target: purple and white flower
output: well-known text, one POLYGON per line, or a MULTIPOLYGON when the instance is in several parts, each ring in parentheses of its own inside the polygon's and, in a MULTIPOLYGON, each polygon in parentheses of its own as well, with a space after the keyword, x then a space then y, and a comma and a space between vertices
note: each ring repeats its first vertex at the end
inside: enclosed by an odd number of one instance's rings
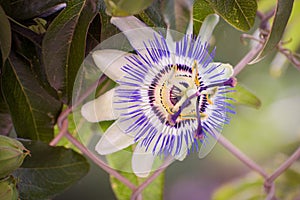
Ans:
POLYGON ((177 160, 183 160, 189 153, 191 149, 198 150, 202 142, 204 146, 206 138, 210 136, 216 138, 223 126, 229 122, 228 114, 233 112, 226 96, 229 88, 235 85, 235 80, 232 76, 233 70, 231 65, 213 61, 214 51, 209 52, 209 40, 213 30, 218 21, 218 15, 210 15, 205 20, 197 38, 192 35, 192 22, 186 33, 180 41, 173 41, 170 30, 167 30, 166 39, 162 34, 155 31, 133 16, 120 18, 112 16, 111 23, 117 26, 126 36, 135 52, 131 53, 113 49, 97 50, 91 53, 95 64, 111 79, 119 85, 101 96, 83 105, 81 112, 85 119, 91 122, 96 122, 108 120, 116 120, 107 130, 95 147, 96 151, 103 156, 123 149, 137 142, 132 158, 132 168, 136 175, 143 177, 148 176, 151 171, 153 162, 156 156, 165 157, 170 156, 177 160))

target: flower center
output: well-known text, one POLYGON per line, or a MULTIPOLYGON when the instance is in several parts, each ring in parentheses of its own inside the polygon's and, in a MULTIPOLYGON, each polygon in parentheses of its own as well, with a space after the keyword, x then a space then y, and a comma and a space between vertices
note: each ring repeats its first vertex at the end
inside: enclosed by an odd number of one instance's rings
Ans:
POLYGON ((156 76, 153 80, 149 88, 149 100, 152 107, 154 111, 165 124, 173 126, 182 121, 187 120, 197 120, 197 113, 199 111, 196 105, 199 104, 202 115, 201 117, 205 117, 204 111, 206 107, 210 102, 207 94, 199 95, 199 98, 191 98, 200 88, 202 84, 198 75, 197 64, 195 61, 192 67, 184 65, 176 64, 178 65, 170 65, 161 70, 156 76), (177 113, 179 114, 174 121, 169 117, 176 114, 177 113))

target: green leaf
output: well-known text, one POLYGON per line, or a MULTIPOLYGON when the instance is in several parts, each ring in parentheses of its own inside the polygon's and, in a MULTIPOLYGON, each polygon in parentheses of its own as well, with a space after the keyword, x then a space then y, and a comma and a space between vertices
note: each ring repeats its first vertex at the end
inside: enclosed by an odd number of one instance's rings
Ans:
POLYGON ((11 31, 10 24, 6 15, 4 11, 0 5, 0 25, 1 29, 0 34, 0 52, 2 55, 2 62, 1 67, 5 62, 5 61, 8 57, 10 52, 11 46, 11 31))
POLYGON ((0 4, 8 15, 13 18, 17 20, 24 20, 36 17, 44 13, 51 11, 51 8, 61 3, 63 3, 67 1, 65 0, 42 0, 44 1, 38 0, 0 0, 0 4))
POLYGON ((234 27, 239 30, 244 31, 248 31, 254 24, 257 8, 257 4, 256 0, 206 0, 209 4, 215 11, 217 13, 226 21, 234 27))
POLYGON ((214 11, 210 6, 205 0, 197 0, 194 2, 193 11, 193 30, 194 34, 198 34, 202 24, 204 20, 209 14, 213 14, 214 12, 214 11))
POLYGON ((104 0, 105 2, 107 11, 110 15, 115 16, 127 16, 137 14, 139 13, 145 9, 149 6, 150 6, 153 1, 154 0, 134 0, 136 1, 130 0, 104 0))
POLYGON ((161 10, 162 4, 162 2, 158 0, 154 0, 154 1, 151 6, 150 6, 145 10, 146 11, 140 14, 140 15, 143 20, 143 21, 152 26, 161 27, 166 28, 166 25, 164 21, 164 17, 161 10))
POLYGON ((48 199, 63 191, 86 175, 89 169, 89 165, 86 159, 81 155, 72 150, 61 147, 51 147, 44 143, 37 141, 22 141, 25 147, 30 150, 31 156, 26 157, 21 167, 14 172, 13 174, 19 181, 17 185, 21 199, 33 200, 38 199, 48 199))
POLYGON ((255 63, 259 61, 265 57, 269 52, 273 50, 280 41, 281 40, 290 17, 293 6, 294 0, 278 0, 277 3, 276 11, 270 34, 269 34, 266 42, 264 45, 263 49, 260 53, 251 63, 255 63))
POLYGON ((31 72, 29 65, 25 60, 18 57, 12 52, 5 64, 2 79, 2 88, 4 97, 8 105, 14 126, 18 136, 23 138, 27 138, 35 140, 40 140, 48 142, 53 138, 53 127, 61 107, 61 103, 48 93, 45 90, 39 83, 31 72))
POLYGON ((237 84, 233 90, 233 91, 228 93, 227 96, 228 97, 229 97, 235 100, 234 101, 233 103, 238 105, 242 105, 255 108, 257 109, 260 108, 261 104, 261 102, 258 97, 257 97, 251 92, 243 86, 239 84, 237 84))
MULTIPOLYGON (((12 128, 12 120, 9 111, 8 107, 0 90, 0 135, 9 135, 10 132, 12 128)), ((1 87, 1 81, 0 83, 0 89, 1 87)))
POLYGON ((43 56, 47 77, 52 87, 62 94, 62 98, 65 103, 69 103, 71 99, 73 86, 78 70, 84 59, 87 33, 89 25, 97 13, 97 0, 88 0, 75 0, 73 1, 69 1, 67 6, 54 20, 50 25, 45 35, 43 42, 43 56))
MULTIPOLYGON (((236 200, 245 199, 250 200, 265 199, 266 195, 263 191, 263 187, 264 181, 262 177, 252 171, 251 173, 226 183, 215 191, 213 195, 213 200, 236 200)), ((300 194, 299 186, 300 180, 300 162, 295 162, 292 166, 279 176, 275 181, 275 196, 279 199, 290 200, 294 200, 298 198, 300 194)), ((278 166, 286 160, 288 156, 282 155, 277 155, 272 161, 268 163, 269 169, 273 169, 275 172, 275 167, 278 166)))
MULTIPOLYGON (((121 151, 108 155, 106 157, 108 161, 109 165, 115 169, 120 169, 119 173, 125 177, 131 182, 137 186, 143 183, 146 179, 147 178, 142 178, 138 177, 133 173, 127 172, 132 170, 131 169, 131 158, 133 151, 132 152, 132 147, 129 147, 121 151)), ((163 199, 164 179, 164 172, 158 176, 152 183, 148 185, 142 193, 143 199, 144 200, 161 200, 163 199)), ((120 200, 126 199, 130 199, 130 198, 132 194, 132 190, 130 189, 116 178, 112 176, 110 176, 110 180, 112 188, 116 197, 120 200)))
POLYGON ((181 33, 186 33, 186 31, 190 23, 192 16, 192 3, 194 3, 190 0, 183 0, 185 1, 177 0, 167 0, 163 2, 162 6, 162 10, 165 20, 166 23, 171 30, 173 30, 177 31, 181 33))

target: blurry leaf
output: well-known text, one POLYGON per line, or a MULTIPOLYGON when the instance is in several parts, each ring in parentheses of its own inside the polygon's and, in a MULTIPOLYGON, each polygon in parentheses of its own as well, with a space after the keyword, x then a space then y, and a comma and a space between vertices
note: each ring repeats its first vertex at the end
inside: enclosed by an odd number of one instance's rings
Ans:
POLYGON ((100 8, 101 24, 101 41, 103 41, 116 34, 120 32, 117 27, 110 23, 110 18, 112 18, 105 13, 106 7, 104 2, 100 8))
POLYGON ((4 11, 0 5, 0 25, 1 29, 0 34, 0 52, 2 55, 2 62, 0 68, 1 69, 3 63, 4 65, 5 61, 8 57, 10 52, 11 44, 11 31, 10 24, 4 11))
POLYGON ((37 141, 22 141, 25 147, 30 150, 31 156, 26 158, 20 168, 16 170, 13 174, 19 180, 18 187, 21 199, 33 200, 38 199, 48 199, 56 195, 72 185, 86 175, 89 169, 89 165, 86 159, 81 155, 72 150, 61 147, 51 147, 44 143, 37 141))
POLYGON ((38 34, 44 34, 46 31, 46 27, 47 21, 41 18, 36 18, 32 20, 36 23, 36 25, 32 25, 28 27, 29 29, 38 34))
POLYGON ((66 0, 42 0, 44 1, 38 0, 0 0, 0 4, 8 15, 13 18, 17 20, 24 20, 36 17, 49 11, 58 4, 66 2, 66 0))
MULTIPOLYGON (((132 147, 128 147, 122 151, 117 152, 106 156, 109 164, 112 168, 120 170, 119 173, 125 177, 131 182, 137 186, 143 183, 147 179, 138 177, 133 173, 129 173, 128 171, 131 171, 131 158, 133 153, 132 151, 132 147)), ((143 200, 163 200, 164 182, 164 172, 158 176, 152 183, 148 185, 142 193, 143 200)), ((130 199, 133 191, 113 176, 110 176, 110 180, 113 191, 118 200, 130 199)))
POLYGON ((157 0, 154 0, 154 1, 151 6, 148 7, 145 11, 145 12, 140 14, 141 18, 148 24, 152 26, 160 27, 165 28, 166 28, 166 24, 165 24, 163 15, 161 11, 162 4, 161 1, 157 0))
MULTIPOLYGON (((166 23, 171 30, 173 30, 177 31, 181 33, 186 33, 186 31, 189 25, 192 18, 192 12, 193 6, 192 8, 193 1, 191 0, 167 0, 163 2, 162 7, 163 15, 166 23)), ((179 39, 181 38, 177 38, 175 39, 179 39)))
POLYGON ((15 129, 19 137, 45 141, 48 142, 53 138, 53 125, 55 124, 56 118, 61 107, 61 103, 44 90, 31 72, 28 64, 22 59, 18 57, 12 52, 5 64, 2 79, 2 87, 4 98, 5 98, 9 108, 15 129))
POLYGON ((213 195, 212 200, 238 200, 243 199, 252 200, 263 199, 263 185, 264 181, 263 178, 256 174, 252 173, 250 174, 241 178, 233 180, 230 182, 225 184, 216 190, 216 191, 213 195))
POLYGON ((68 104, 71 99, 73 86, 78 70, 84 59, 85 55, 85 47, 88 28, 90 23, 98 12, 96 2, 96 0, 76 0, 72 1, 69 1, 67 6, 54 20, 50 25, 45 35, 43 42, 43 51, 45 67, 47 76, 52 87, 53 87, 62 94, 63 101, 68 104))
MULTIPOLYGON (((263 190, 264 179, 256 173, 252 172, 245 176, 231 181, 225 184, 218 189, 216 191, 213 195, 213 200, 236 200, 245 199, 250 200, 265 199, 266 195, 263 190)), ((296 162, 288 169, 275 180, 275 184, 276 192, 275 194, 278 199, 291 200, 295 200, 299 198, 300 194, 300 189, 299 191, 300 183, 300 162, 296 162)), ((279 155, 268 164, 268 167, 274 171, 276 166, 278 166, 284 162, 288 157, 283 155, 279 155)))
POLYGON ((233 91, 228 93, 227 96, 233 99, 234 99, 234 104, 242 105, 252 107, 257 109, 260 108, 261 104, 261 102, 258 97, 257 97, 251 92, 243 86, 239 84, 237 84, 233 91))
POLYGON ((106 5, 107 11, 110 15, 115 16, 127 16, 137 14, 144 10, 145 9, 149 6, 150 6, 153 1, 154 0, 104 0, 106 5))
POLYGON ((0 83, 0 135, 4 135, 7 136, 11 130, 13 126, 12 124, 12 120, 10 115, 8 107, 1 92, 1 81, 0 83))
POLYGON ((214 12, 214 11, 210 6, 208 2, 204 0, 197 0, 194 2, 193 11, 193 23, 194 21, 193 28, 194 34, 198 34, 202 24, 204 20, 207 15, 215 13, 214 12))
POLYGON ((293 6, 293 4, 294 0, 278 0, 277 2, 277 6, 274 20, 272 26, 271 31, 264 46, 262 51, 260 53, 251 63, 253 63, 257 62, 266 56, 269 52, 273 50, 280 41, 281 40, 288 22, 293 6))
POLYGON ((215 11, 217 13, 226 21, 237 29, 243 31, 248 31, 253 25, 255 20, 257 8, 257 4, 256 0, 206 0, 209 4, 215 11))

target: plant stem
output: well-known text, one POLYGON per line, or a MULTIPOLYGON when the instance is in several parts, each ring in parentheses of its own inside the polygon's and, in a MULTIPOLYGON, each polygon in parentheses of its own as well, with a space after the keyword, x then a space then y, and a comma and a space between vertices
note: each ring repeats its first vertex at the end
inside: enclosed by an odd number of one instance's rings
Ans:
POLYGON ((240 73, 247 65, 250 61, 252 61, 257 54, 262 50, 263 46, 264 45, 260 43, 254 48, 250 50, 252 51, 250 51, 240 60, 238 64, 236 64, 234 68, 234 72, 233 77, 234 77, 240 73))
POLYGON ((81 143, 68 132, 66 132, 65 137, 72 143, 85 155, 89 158, 96 164, 100 167, 105 171, 116 178, 123 183, 129 188, 133 190, 137 189, 135 188, 137 187, 133 184, 131 182, 116 171, 108 166, 106 166, 108 165, 96 156, 90 151, 81 143))
POLYGON ((145 188, 159 176, 169 165, 172 161, 172 159, 168 158, 164 161, 164 164, 149 177, 140 185, 139 186, 135 191, 133 191, 131 198, 131 200, 138 200, 139 196, 145 188))
POLYGON ((269 176, 266 180, 266 182, 270 183, 272 182, 286 170, 297 160, 300 158, 300 146, 290 157, 275 170, 275 172, 269 176))
POLYGON ((257 172, 266 179, 268 176, 266 172, 256 163, 251 159, 235 146, 228 140, 222 135, 220 134, 218 139, 218 143, 219 143, 226 149, 230 152, 241 161, 246 165, 253 170, 257 172))

